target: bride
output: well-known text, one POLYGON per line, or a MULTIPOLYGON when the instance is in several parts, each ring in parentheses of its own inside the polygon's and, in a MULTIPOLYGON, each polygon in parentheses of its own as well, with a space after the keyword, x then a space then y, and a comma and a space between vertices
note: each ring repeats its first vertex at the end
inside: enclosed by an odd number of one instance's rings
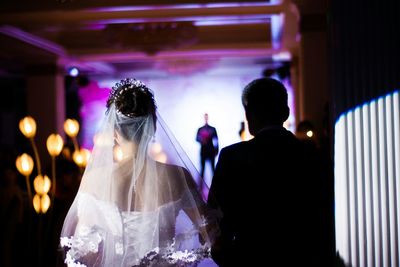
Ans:
POLYGON ((199 192, 201 180, 195 169, 157 114, 153 93, 141 81, 134 79, 125 79, 114 86, 107 102, 107 111, 101 127, 95 138, 95 144, 91 158, 83 176, 78 193, 66 217, 61 234, 60 243, 65 252, 65 262, 69 266, 180 266, 195 266, 205 258, 210 257, 210 248, 214 234, 219 231, 211 224, 218 213, 210 210, 206 207, 203 197, 208 192, 199 192))

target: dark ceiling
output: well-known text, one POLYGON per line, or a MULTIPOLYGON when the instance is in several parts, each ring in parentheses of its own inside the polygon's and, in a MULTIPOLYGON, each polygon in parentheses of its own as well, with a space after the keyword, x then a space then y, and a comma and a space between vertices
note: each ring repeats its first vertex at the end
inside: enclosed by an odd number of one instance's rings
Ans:
POLYGON ((4 1, 0 5, 0 73, 21 74, 31 65, 54 63, 67 67, 71 65, 78 65, 88 72, 98 74, 113 72, 127 71, 128 66, 142 66, 150 69, 155 64, 135 64, 135 62, 186 60, 213 60, 223 58, 245 58, 244 62, 269 62, 272 54, 281 51, 274 46, 274 31, 280 31, 283 25, 272 26, 272 17, 284 13, 287 8, 285 4, 270 4, 266 1, 245 1, 235 2, 222 0, 216 1, 176 1, 165 3, 167 1, 138 1, 80 0, 41 0, 40 5, 32 0, 4 1))

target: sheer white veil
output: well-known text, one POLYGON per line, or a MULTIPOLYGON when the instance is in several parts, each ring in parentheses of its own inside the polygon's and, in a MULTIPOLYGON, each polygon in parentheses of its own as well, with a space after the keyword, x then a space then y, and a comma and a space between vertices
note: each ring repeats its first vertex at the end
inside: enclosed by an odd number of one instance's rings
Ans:
POLYGON ((108 110, 96 135, 94 148, 75 199, 65 219, 61 235, 61 245, 65 252, 65 262, 70 266, 193 266, 204 258, 209 257, 210 247, 215 235, 218 231, 215 222, 218 212, 210 210, 205 204, 208 188, 189 159, 155 110, 138 112, 141 103, 135 103, 149 97, 153 102, 152 93, 140 80, 126 79, 117 84, 113 89, 108 110), (134 92, 133 100, 124 106, 134 105, 132 109, 117 108, 116 101, 134 92))

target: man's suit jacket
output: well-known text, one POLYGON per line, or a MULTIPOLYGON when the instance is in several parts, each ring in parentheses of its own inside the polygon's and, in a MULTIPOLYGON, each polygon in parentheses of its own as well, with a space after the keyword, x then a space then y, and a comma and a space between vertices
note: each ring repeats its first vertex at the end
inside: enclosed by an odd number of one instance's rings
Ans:
POLYGON ((252 140, 235 144, 225 148, 221 152, 212 183, 208 202, 209 206, 218 206, 223 214, 220 224, 221 236, 216 242, 212 250, 213 259, 221 266, 269 266, 269 263, 279 263, 271 266, 327 266, 321 264, 321 259, 326 252, 321 240, 321 235, 324 230, 324 219, 321 211, 326 203, 322 203, 321 178, 315 152, 306 149, 298 139, 290 132, 281 127, 261 130, 252 140))
POLYGON ((200 150, 201 157, 206 158, 214 158, 217 154, 219 149, 218 148, 218 137, 217 133, 216 128, 206 124, 198 129, 196 137, 196 141, 200 142, 201 146, 201 152, 200 150))

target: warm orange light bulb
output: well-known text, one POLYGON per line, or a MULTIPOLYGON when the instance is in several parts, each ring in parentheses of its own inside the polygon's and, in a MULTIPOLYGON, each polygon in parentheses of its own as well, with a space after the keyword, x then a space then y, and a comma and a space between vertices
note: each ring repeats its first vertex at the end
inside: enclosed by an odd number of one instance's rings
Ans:
POLYGON ((32 117, 28 116, 20 120, 19 124, 19 128, 22 133, 23 133, 25 137, 29 138, 33 138, 35 136, 36 132, 36 123, 34 119, 32 117))
POLYGON ((64 123, 64 130, 67 135, 72 138, 77 136, 77 135, 79 131, 79 124, 77 120, 73 119, 67 119, 64 123))
POLYGON ((86 167, 87 164, 89 160, 91 153, 88 149, 82 148, 79 150, 74 151, 73 155, 73 159, 76 164, 80 167, 86 167))
POLYGON ((62 150, 63 146, 64 145, 63 140, 60 135, 56 134, 52 134, 47 138, 47 142, 46 143, 48 151, 51 156, 58 156, 62 150))
POLYGON ((16 166, 18 170, 21 174, 25 176, 29 176, 32 172, 34 165, 34 164, 33 160, 31 156, 25 153, 17 157, 16 162, 16 166))
POLYGON ((81 148, 81 152, 83 156, 84 160, 84 166, 85 168, 88 163, 91 155, 91 154, 90 150, 83 148, 81 148))
POLYGON ((50 197, 46 194, 41 196, 38 194, 36 194, 33 199, 33 206, 37 214, 42 213, 44 213, 43 214, 47 212, 50 206, 51 202, 50 197))
POLYGON ((156 155, 162 152, 162 148, 161 144, 158 143, 154 143, 151 145, 150 152, 152 155, 156 155))
POLYGON ((36 194, 33 199, 32 202, 33 200, 33 206, 37 214, 38 212, 38 215, 41 211, 41 199, 39 195, 37 194, 36 194))
POLYGON ((42 195, 47 194, 50 189, 51 185, 51 182, 47 175, 41 176, 43 175, 38 175, 34 180, 34 188, 37 194, 42 195))
POLYGON ((51 202, 50 197, 46 194, 42 196, 41 197, 41 211, 43 214, 47 212, 50 206, 51 202))
POLYGON ((116 145, 113 149, 113 153, 114 161, 118 162, 122 161, 123 157, 124 157, 123 152, 120 146, 116 145))

